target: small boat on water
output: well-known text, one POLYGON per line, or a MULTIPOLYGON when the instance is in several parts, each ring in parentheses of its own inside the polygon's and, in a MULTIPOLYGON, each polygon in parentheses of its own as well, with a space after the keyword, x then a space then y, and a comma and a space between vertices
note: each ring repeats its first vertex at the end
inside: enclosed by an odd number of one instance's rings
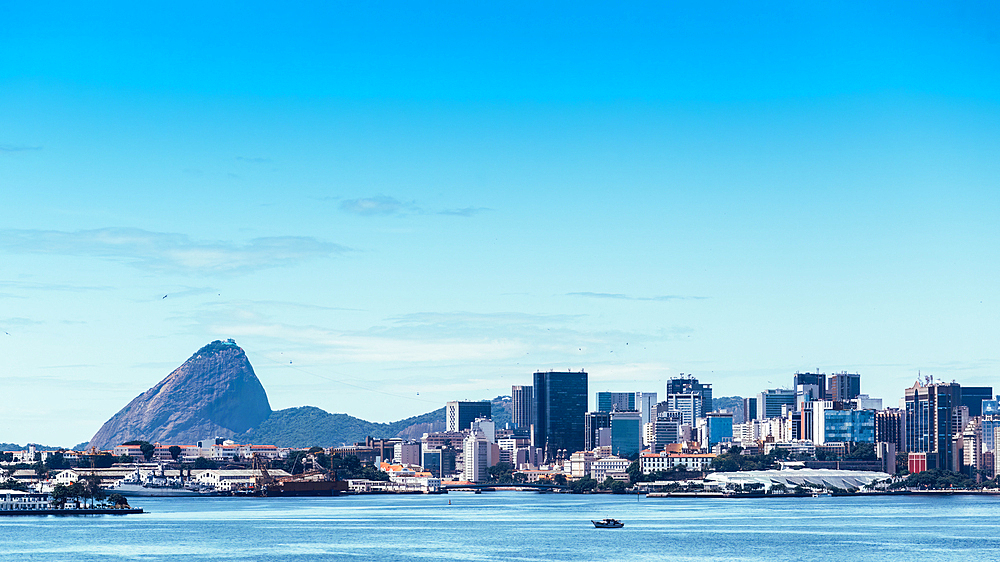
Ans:
POLYGON ((609 518, 606 518, 600 521, 592 521, 592 522, 596 528, 620 528, 624 527, 624 523, 618 520, 609 518))

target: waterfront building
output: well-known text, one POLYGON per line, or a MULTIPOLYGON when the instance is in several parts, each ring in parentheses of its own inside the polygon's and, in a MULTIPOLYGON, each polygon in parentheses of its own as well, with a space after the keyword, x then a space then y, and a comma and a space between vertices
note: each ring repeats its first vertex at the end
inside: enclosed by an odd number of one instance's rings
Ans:
POLYGON ((670 453, 664 452, 659 454, 647 453, 642 453, 639 458, 639 467, 642 473, 649 474, 655 471, 669 470, 674 467, 683 467, 689 471, 703 472, 709 470, 712 462, 716 455, 712 453, 670 453))
POLYGON ((472 432, 464 439, 463 454, 463 479, 470 482, 484 482, 488 480, 488 471, 490 458, 490 442, 482 431, 477 430, 472 432))
MULTIPOLYGON (((681 395, 693 394, 698 395, 701 399, 700 412, 707 412, 713 411, 713 406, 712 385, 708 383, 700 383, 699 380, 692 375, 686 375, 682 372, 679 377, 670 378, 666 381, 665 390, 668 400, 670 395, 674 394, 681 395)), ((693 425, 693 420, 686 422, 693 425)))
POLYGON ((542 448, 547 461, 557 458, 567 458, 574 452, 585 449, 586 439, 585 422, 588 400, 588 376, 586 372, 567 372, 550 371, 533 373, 534 425, 532 439, 533 446, 542 448))
POLYGON ((779 418, 784 416, 784 410, 793 409, 795 405, 796 395, 794 390, 780 389, 768 389, 757 395, 757 419, 762 420, 770 418, 779 418))
POLYGON ((610 428, 610 423, 611 419, 610 412, 596 411, 598 412, 589 412, 585 414, 585 439, 584 450, 592 450, 596 447, 600 446, 599 434, 599 430, 603 428, 610 428))
POLYGON ((491 419, 492 415, 492 405, 490 401, 451 401, 446 403, 446 431, 451 432, 462 432, 470 429, 472 421, 478 418, 484 418, 491 419))
POLYGON ((839 402, 846 402, 859 396, 860 392, 860 374, 854 373, 841 372, 828 376, 828 386, 826 399, 839 402))
POLYGON ((616 479, 628 480, 627 468, 632 463, 627 459, 614 456, 600 458, 593 461, 591 465, 592 478, 596 479, 599 482, 603 482, 609 477, 616 479))
MULTIPOLYGON (((261 470, 251 469, 208 469, 194 477, 194 481, 201 485, 210 487, 217 491, 226 492, 241 490, 248 490, 254 487, 257 481, 262 475, 261 470)), ((291 476, 288 472, 280 469, 267 469, 272 478, 279 478, 291 476)))
POLYGON ((434 448, 424 448, 422 455, 422 461, 421 466, 434 477, 443 478, 450 476, 456 472, 456 450, 450 446, 443 446, 434 448))
POLYGON ((530 432, 530 429, 533 417, 533 387, 524 385, 516 385, 512 387, 512 425, 517 429, 530 432))
POLYGON ((421 437, 422 451, 426 451, 443 447, 450 447, 457 450, 462 448, 465 436, 465 432, 435 432, 433 433, 426 433, 421 437))
POLYGON ((591 451, 577 451, 572 454, 569 460, 570 464, 570 476, 575 479, 582 478, 591 474, 592 464, 596 459, 596 455, 591 451))
POLYGON ((935 383, 928 381, 925 386, 918 381, 910 388, 906 389, 904 398, 906 410, 905 427, 906 449, 911 453, 910 464, 927 469, 959 470, 960 458, 954 448, 955 425, 963 416, 961 401, 961 386, 956 383, 935 383), (915 458, 912 454, 925 454, 915 458))
POLYGON ((643 423, 643 449, 650 449, 654 447, 655 441, 655 422, 648 423, 643 423))
POLYGON ((417 442, 405 442, 394 445, 394 453, 392 459, 393 464, 410 465, 421 465, 422 461, 421 456, 421 444, 417 442))
POLYGON ((602 412, 611 412, 615 410, 636 410, 635 396, 635 392, 598 392, 596 396, 597 402, 597 411, 602 412))
POLYGON ((642 450, 642 421, 641 414, 636 411, 611 411, 610 416, 611 437, 612 455, 628 457, 637 453, 642 450))
POLYGON ((0 511, 33 511, 53 509, 50 503, 49 493, 41 493, 11 490, 0 490, 0 511))

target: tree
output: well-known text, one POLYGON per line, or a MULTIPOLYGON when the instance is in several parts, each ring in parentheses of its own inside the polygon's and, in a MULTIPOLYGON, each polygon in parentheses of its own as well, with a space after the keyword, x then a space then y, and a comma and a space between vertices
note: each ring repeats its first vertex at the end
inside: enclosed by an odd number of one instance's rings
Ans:
POLYGON ((145 460, 148 461, 150 460, 155 452, 156 446, 146 441, 140 440, 134 440, 124 443, 124 445, 138 445, 142 453, 145 460))
POLYGON ((852 451, 844 456, 845 459, 868 461, 874 461, 878 458, 873 444, 869 443, 857 443, 852 451))
POLYGON ((554 483, 560 486, 563 486, 567 485, 567 477, 563 474, 559 473, 554 475, 554 483))
POLYGON ((587 493, 592 491, 598 487, 598 482, 590 476, 586 476, 569 484, 571 492, 576 494, 583 493, 587 493))
POLYGON ((487 469, 490 483, 510 483, 514 481, 513 475, 515 468, 512 463, 504 462, 498 462, 497 464, 487 469))
POLYGON ((179 446, 173 445, 168 448, 168 450, 171 456, 172 460, 176 461, 179 457, 182 450, 179 446))
POLYGON ((13 478, 10 478, 0 482, 0 489, 9 490, 24 491, 28 491, 28 487, 24 483, 17 480, 13 478))
POLYGON ((48 470, 58 470, 68 468, 69 464, 64 457, 63 451, 59 450, 49 454, 44 462, 45 465, 48 470))
POLYGON ((611 492, 615 494, 624 494, 627 486, 625 482, 618 480, 614 480, 610 486, 611 492))
POLYGON ((98 476, 89 476, 84 478, 81 485, 83 491, 82 496, 87 499, 91 499, 91 507, 93 507, 94 502, 102 500, 106 497, 106 493, 101 486, 101 478, 98 476))
POLYGON ((643 480, 643 477, 639 461, 638 460, 631 462, 626 471, 629 476, 630 484, 632 485, 643 480))
POLYGON ((122 464, 130 464, 134 462, 134 459, 130 455, 124 454, 116 458, 115 462, 122 464))
POLYGON ((121 509, 129 509, 130 507, 126 497, 118 493, 114 493, 108 497, 108 501, 114 508, 121 509))
POLYGON ((200 457, 196 458, 193 464, 195 469, 214 469, 218 468, 218 464, 214 461, 198 456, 200 457))

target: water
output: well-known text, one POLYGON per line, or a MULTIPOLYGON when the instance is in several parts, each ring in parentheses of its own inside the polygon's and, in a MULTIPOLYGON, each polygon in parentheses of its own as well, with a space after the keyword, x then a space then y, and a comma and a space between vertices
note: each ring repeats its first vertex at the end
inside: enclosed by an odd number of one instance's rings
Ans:
POLYGON ((769 499, 640 499, 633 496, 543 494, 516 492, 458 493, 436 496, 354 496, 331 498, 135 498, 132 503, 149 511, 144 515, 69 517, 0 517, 0 559, 33 561, 202 560, 314 561, 319 560, 535 560, 558 561, 656 560, 740 560, 751 561, 844 559, 855 561, 1000 559, 1000 498, 963 496, 941 497, 836 497, 769 499), (614 516, 627 524, 623 530, 596 530, 588 520, 614 516))

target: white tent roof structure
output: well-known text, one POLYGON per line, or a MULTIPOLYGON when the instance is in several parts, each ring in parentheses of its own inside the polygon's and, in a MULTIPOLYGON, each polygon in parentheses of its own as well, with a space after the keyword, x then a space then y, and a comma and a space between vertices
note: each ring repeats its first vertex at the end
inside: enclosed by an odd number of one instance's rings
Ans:
POLYGON ((714 473, 705 477, 706 483, 717 482, 721 488, 729 484, 761 484, 766 488, 779 483, 791 488, 800 485, 822 486, 828 488, 835 487, 845 489, 860 488, 876 481, 890 478, 889 474, 881 472, 835 470, 823 469, 800 469, 796 470, 774 470, 714 473))

